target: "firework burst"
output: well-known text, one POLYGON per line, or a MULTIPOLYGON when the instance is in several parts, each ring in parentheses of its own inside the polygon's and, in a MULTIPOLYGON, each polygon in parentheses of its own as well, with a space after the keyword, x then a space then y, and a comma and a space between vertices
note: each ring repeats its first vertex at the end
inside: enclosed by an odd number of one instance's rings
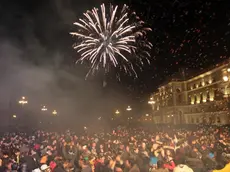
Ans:
POLYGON ((110 7, 107 12, 105 6, 106 5, 102 4, 100 10, 96 8, 93 9, 84 13, 84 17, 74 24, 77 28, 77 32, 71 32, 70 34, 77 37, 77 40, 73 47, 82 56, 76 61, 82 63, 86 61, 90 62, 90 69, 86 77, 91 73, 93 74, 95 71, 101 68, 105 69, 105 73, 109 71, 113 68, 118 69, 123 71, 127 74, 137 77, 137 73, 135 69, 137 67, 141 69, 145 63, 144 60, 149 63, 150 56, 149 52, 153 44, 147 41, 147 32, 152 30, 150 28, 144 27, 144 22, 140 20, 136 13, 129 10, 128 6, 124 5, 123 8, 119 9, 118 6, 114 6, 110 5, 110 7))

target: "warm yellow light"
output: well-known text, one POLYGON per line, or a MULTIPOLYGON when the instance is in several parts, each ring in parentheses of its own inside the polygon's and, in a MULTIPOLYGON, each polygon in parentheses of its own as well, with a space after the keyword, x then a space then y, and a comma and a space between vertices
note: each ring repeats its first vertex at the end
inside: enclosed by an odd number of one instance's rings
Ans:
POLYGON ((202 85, 203 86, 205 86, 205 82, 203 80, 202 85))
POLYGON ((150 116, 148 115, 150 114, 146 114, 146 117, 150 116))
POLYGON ((214 101, 214 98, 210 98, 210 101, 214 101))
POLYGON ((200 104, 200 101, 196 101, 197 104, 200 104))
POLYGON ((47 110, 46 106, 44 106, 40 109, 43 111, 47 111, 47 110))
POLYGON ((55 109, 52 113, 53 115, 57 115, 57 111, 55 109))
POLYGON ((15 115, 13 115, 13 118, 17 118, 17 116, 15 115))
POLYGON ((117 114, 121 113, 117 110, 114 112, 117 114))
POLYGON ((228 67, 227 72, 230 72, 230 68, 229 69, 228 67))
POLYGON ((200 85, 196 84, 196 88, 200 87, 198 86, 200 85))
POLYGON ((191 104, 194 104, 194 102, 191 102, 191 104))
POLYGON ((148 102, 148 104, 152 104, 150 105, 155 104, 155 101, 153 99, 153 98, 152 96, 148 102))
POLYGON ((223 76, 223 79, 226 83, 229 79, 228 78, 228 76, 223 76))
POLYGON ((126 110, 129 111, 133 110, 132 109, 129 105, 126 110))
POLYGON ((209 84, 213 83, 212 82, 211 78, 209 81, 209 84))
POLYGON ((28 102, 24 96, 21 98, 22 99, 18 101, 18 103, 23 105, 28 103, 28 102))
POLYGON ((207 100, 205 99, 203 99, 203 102, 207 102, 207 100))

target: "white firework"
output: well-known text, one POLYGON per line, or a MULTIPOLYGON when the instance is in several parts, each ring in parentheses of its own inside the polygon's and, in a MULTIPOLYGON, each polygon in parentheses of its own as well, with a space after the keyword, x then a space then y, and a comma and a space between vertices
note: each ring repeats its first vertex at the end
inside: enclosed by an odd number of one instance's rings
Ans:
POLYGON ((131 13, 128 7, 125 4, 121 10, 119 10, 118 6, 114 6, 110 5, 108 12, 107 12, 104 4, 102 4, 100 9, 94 8, 90 11, 84 12, 84 17, 73 24, 78 27, 76 32, 71 32, 70 34, 77 37, 77 42, 73 46, 81 56, 77 61, 78 62, 90 61, 90 69, 87 75, 102 67, 107 72, 113 67, 123 70, 131 75, 134 74, 137 78, 137 74, 134 68, 134 64, 140 68, 144 65, 143 59, 146 59, 148 63, 150 61, 148 59, 150 56, 149 52, 153 44, 147 41, 146 36, 147 32, 152 30, 143 26, 144 22, 140 20, 138 16, 136 16, 135 12, 131 13))

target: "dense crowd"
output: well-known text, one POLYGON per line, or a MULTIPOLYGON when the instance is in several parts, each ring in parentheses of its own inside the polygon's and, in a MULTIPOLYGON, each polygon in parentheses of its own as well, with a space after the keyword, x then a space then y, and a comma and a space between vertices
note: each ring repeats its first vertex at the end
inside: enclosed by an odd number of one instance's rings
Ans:
POLYGON ((86 172, 193 172, 207 172, 211 171, 216 172, 230 172, 230 137, 228 128, 202 128, 195 131, 189 131, 180 129, 176 129, 156 131, 148 131, 141 129, 128 129, 119 127, 110 132, 99 132, 95 134, 82 133, 82 135, 77 135, 73 132, 67 131, 63 133, 39 131, 33 132, 33 134, 20 133, 8 133, 1 137, 0 142, 0 171, 8 172, 14 172, 18 171, 23 172, 86 172))

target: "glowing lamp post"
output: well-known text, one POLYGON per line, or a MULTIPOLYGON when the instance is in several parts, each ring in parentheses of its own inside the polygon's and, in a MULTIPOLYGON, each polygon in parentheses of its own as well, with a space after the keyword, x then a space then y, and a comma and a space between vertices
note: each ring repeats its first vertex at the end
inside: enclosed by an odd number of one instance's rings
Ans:
POLYGON ((55 116, 57 115, 57 111, 55 110, 51 113, 55 116))
POLYGON ((129 105, 126 110, 129 111, 133 110, 132 109, 129 105))
POLYGON ((148 104, 152 105, 156 103, 155 102, 152 97, 151 97, 149 101, 148 100, 148 104))
POLYGON ((41 109, 41 111, 47 111, 48 109, 47 110, 46 106, 43 106, 41 109))
POLYGON ((226 82, 229 80, 228 76, 223 76, 223 81, 226 82))
POLYGON ((119 115, 117 114, 119 114, 121 113, 117 110, 116 109, 115 114, 119 115))
POLYGON ((28 102, 24 96, 17 102, 22 105, 28 104, 28 102))

